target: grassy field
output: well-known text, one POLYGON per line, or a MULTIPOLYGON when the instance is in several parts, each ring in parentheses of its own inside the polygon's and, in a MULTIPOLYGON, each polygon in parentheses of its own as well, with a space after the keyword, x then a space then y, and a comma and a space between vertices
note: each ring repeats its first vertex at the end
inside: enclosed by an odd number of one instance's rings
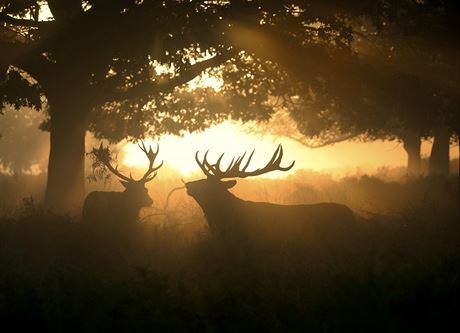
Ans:
MULTIPOLYGON (((241 244, 222 243, 208 234, 205 221, 198 207, 183 193, 173 194, 168 211, 144 210, 142 222, 127 229, 97 229, 80 223, 79 217, 51 215, 27 198, 18 209, 3 212, 0 222, 0 322, 3 327, 32 328, 36 331, 67 332, 117 331, 202 332, 435 332, 450 331, 460 324, 460 229, 458 176, 448 180, 424 179, 409 183, 385 182, 376 178, 356 177, 334 180, 329 177, 316 177, 315 185, 305 186, 308 175, 300 175, 295 180, 283 181, 243 182, 237 187, 237 194, 247 199, 289 203, 331 200, 345 203, 359 213, 359 228, 353 231, 353 241, 340 248, 314 241, 307 244, 288 244, 249 248, 241 244)), ((163 207, 166 194, 159 185, 154 196, 157 207, 163 207)))

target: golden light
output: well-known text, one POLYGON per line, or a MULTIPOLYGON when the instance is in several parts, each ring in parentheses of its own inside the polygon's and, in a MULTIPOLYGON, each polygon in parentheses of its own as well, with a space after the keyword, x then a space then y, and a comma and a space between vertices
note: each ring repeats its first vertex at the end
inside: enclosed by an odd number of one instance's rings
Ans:
MULTIPOLYGON (((162 137, 159 142, 160 150, 157 160, 164 160, 166 165, 174 169, 182 176, 189 177, 194 173, 199 173, 200 170, 195 161, 195 153, 199 150, 201 158, 207 150, 209 150, 208 159, 213 162, 224 152, 223 165, 229 163, 232 158, 255 149, 255 153, 249 168, 258 168, 265 165, 280 142, 284 146, 283 165, 289 165, 293 159, 297 161, 295 165, 289 172, 272 172, 260 177, 265 178, 282 178, 294 173, 298 170, 306 169, 318 172, 325 172, 337 175, 352 174, 363 172, 372 172, 385 165, 390 166, 404 166, 407 157, 400 144, 395 142, 379 141, 368 143, 360 143, 346 142, 319 149, 310 149, 291 139, 266 135, 256 135, 245 132, 239 123, 228 121, 200 133, 190 134, 180 137, 170 135, 162 137)), ((147 162, 145 156, 135 143, 126 143, 122 149, 122 164, 128 168, 145 168, 147 162)), ((425 154, 429 151, 430 145, 426 143, 422 147, 425 154)), ((156 148, 156 141, 146 140, 152 147, 156 148)))
POLYGON ((219 77, 209 75, 208 73, 205 73, 201 75, 192 80, 188 83, 189 88, 192 90, 198 87, 203 88, 212 88, 217 91, 219 91, 223 85, 223 79, 219 77))
MULTIPOLYGON (((398 166, 405 166, 407 162, 407 156, 401 144, 395 141, 351 142, 344 142, 318 149, 310 149, 298 142, 289 138, 270 134, 263 135, 250 133, 243 123, 228 121, 218 125, 214 126, 200 133, 185 134, 181 137, 169 135, 163 136, 159 142, 160 150, 158 160, 164 160, 166 166, 176 170, 184 178, 193 177, 201 172, 195 161, 195 154, 198 150, 201 158, 208 149, 208 158, 211 162, 216 161, 221 154, 225 153, 222 163, 225 168, 233 157, 255 150, 249 170, 264 166, 270 158, 280 142, 285 150, 282 165, 287 166, 295 159, 295 166, 288 172, 275 171, 258 177, 265 178, 280 178, 288 176, 302 169, 327 173, 338 176, 374 173, 383 166, 393 167, 398 166)), ((135 143, 126 143, 122 149, 122 164, 128 168, 146 168, 146 159, 144 154, 135 143)), ((186 84, 191 91, 197 88, 212 88, 218 92, 224 84, 222 77, 205 72, 186 84)), ((157 75, 170 73, 175 69, 170 66, 153 62, 152 64, 157 75)), ((424 142, 422 146, 422 156, 428 156, 431 148, 431 143, 424 142)), ((451 149, 451 158, 458 157, 458 150, 451 149)), ((156 147, 157 142, 146 139, 146 143, 156 147)), ((213 56, 205 53, 202 60, 213 56)))
MULTIPOLYGON (((159 160, 165 160, 165 163, 176 170, 182 175, 186 177, 200 170, 195 161, 195 154, 198 150, 201 158, 207 150, 209 150, 208 159, 213 162, 223 153, 225 153, 222 162, 224 166, 231 161, 234 156, 242 155, 246 150, 249 154, 255 148, 255 153, 252 159, 251 166, 257 168, 265 165, 270 158, 279 143, 283 143, 285 154, 282 165, 288 165, 295 157, 293 146, 297 144, 287 140, 275 141, 275 138, 261 137, 252 135, 244 132, 239 124, 232 122, 226 122, 213 127, 201 133, 188 134, 183 137, 171 136, 164 136, 159 142, 160 147, 159 160)), ((127 167, 145 167, 146 161, 145 156, 136 144, 128 143, 122 149, 125 157, 122 162, 127 167)), ((288 172, 273 172, 263 176, 267 177, 284 177, 291 173, 295 168, 288 172)), ((155 147, 156 143, 151 140, 145 142, 155 147)))

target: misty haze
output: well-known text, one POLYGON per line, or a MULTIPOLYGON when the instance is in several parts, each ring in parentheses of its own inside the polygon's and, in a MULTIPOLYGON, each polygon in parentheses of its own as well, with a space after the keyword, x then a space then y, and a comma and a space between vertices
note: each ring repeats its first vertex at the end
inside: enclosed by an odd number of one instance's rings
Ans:
POLYGON ((0 0, 0 328, 53 332, 123 331, 205 332, 445 332, 454 330, 460 310, 459 114, 460 110, 460 4, 452 0, 298 1, 0 0))

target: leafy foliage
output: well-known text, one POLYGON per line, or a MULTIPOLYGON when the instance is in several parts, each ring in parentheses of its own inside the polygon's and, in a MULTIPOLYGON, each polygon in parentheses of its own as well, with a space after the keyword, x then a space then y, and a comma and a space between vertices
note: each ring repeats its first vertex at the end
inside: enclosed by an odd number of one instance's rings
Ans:
POLYGON ((459 95, 454 87, 458 85, 458 62, 452 60, 460 55, 457 41, 459 37, 458 30, 453 28, 460 14, 458 6, 454 1, 441 2, 435 1, 405 1, 401 3, 388 4, 382 8, 381 24, 373 26, 364 20, 357 20, 354 24, 361 27, 362 32, 357 31, 352 47, 356 59, 350 59, 335 67, 336 71, 333 75, 323 76, 310 82, 309 89, 312 93, 304 95, 308 99, 298 108, 294 109, 293 116, 299 124, 299 129, 304 133, 321 137, 325 133, 324 141, 328 142, 328 130, 332 129, 337 132, 336 136, 365 134, 368 139, 383 138, 402 138, 407 130, 415 131, 421 137, 433 136, 433 130, 441 126, 450 126, 450 134, 459 134, 458 119, 459 95), (318 112, 306 112, 305 104, 322 111, 318 112))
POLYGON ((29 78, 17 68, 11 68, 5 72, 3 76, 0 76, 0 114, 3 114, 3 110, 7 105, 11 105, 18 109, 22 107, 26 107, 33 108, 38 111, 42 108, 42 99, 40 85, 29 78))
POLYGON ((111 179, 111 174, 104 163, 104 161, 108 161, 110 163, 116 161, 116 157, 112 156, 108 146, 104 148, 101 143, 100 148, 93 147, 92 151, 86 154, 91 158, 91 173, 87 176, 87 180, 91 182, 103 181, 104 185, 111 179))
MULTIPOLYGON (((351 31, 345 18, 356 3, 341 7, 333 1, 329 10, 322 2, 313 1, 294 3, 281 1, 276 3, 245 1, 196 1, 188 3, 181 1, 73 1, 64 5, 61 0, 47 1, 2 2, 0 19, 12 30, 26 39, 23 46, 2 41, 11 53, 2 56, 4 62, 21 68, 38 81, 52 108, 62 91, 69 99, 73 95, 70 91, 78 91, 80 110, 75 112, 84 113, 93 108, 92 129, 99 135, 115 140, 127 135, 138 137, 153 126, 156 133, 177 133, 183 130, 193 130, 200 129, 231 114, 236 119, 260 118, 267 119, 270 112, 265 108, 255 110, 255 105, 263 105, 266 93, 270 94, 276 88, 276 81, 270 81, 271 89, 263 91, 263 83, 250 88, 246 87, 238 92, 256 98, 255 104, 243 101, 239 94, 232 94, 230 108, 222 110, 199 110, 204 115, 198 115, 197 101, 185 100, 179 111, 173 110, 183 96, 184 87, 175 90, 207 68, 220 65, 229 59, 234 73, 242 63, 238 53, 244 50, 244 45, 234 40, 241 28, 247 26, 269 31, 293 43, 307 43, 333 45, 339 48, 347 48, 352 38, 351 31), (37 11, 48 9, 52 13, 49 21, 38 20, 37 11), (20 58, 16 57, 16 49, 23 50, 28 56, 20 58), (160 73, 155 70, 160 65, 167 67, 170 71, 160 73), (247 105, 254 109, 247 112, 242 111, 247 105), (145 116, 140 113, 156 113, 160 114, 145 116), (163 109, 165 103, 172 104, 170 108, 163 109), (59 87, 59 92, 55 92, 53 87, 59 87), (107 125, 109 119, 114 125, 107 125), (126 121, 131 124, 123 126, 126 121)), ((253 79, 263 81, 267 72, 261 69, 253 79)), ((358 10, 360 14, 369 8, 361 5, 358 10)))

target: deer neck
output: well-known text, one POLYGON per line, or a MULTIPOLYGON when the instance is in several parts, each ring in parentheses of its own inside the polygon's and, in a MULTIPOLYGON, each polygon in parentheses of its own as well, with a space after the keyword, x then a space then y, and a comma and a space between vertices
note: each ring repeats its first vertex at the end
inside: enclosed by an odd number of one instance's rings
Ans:
POLYGON ((236 219, 236 215, 237 208, 242 200, 237 197, 233 194, 227 191, 226 192, 212 197, 208 200, 204 202, 198 202, 203 211, 209 226, 212 232, 224 229, 228 227, 231 228, 232 222, 236 219))

